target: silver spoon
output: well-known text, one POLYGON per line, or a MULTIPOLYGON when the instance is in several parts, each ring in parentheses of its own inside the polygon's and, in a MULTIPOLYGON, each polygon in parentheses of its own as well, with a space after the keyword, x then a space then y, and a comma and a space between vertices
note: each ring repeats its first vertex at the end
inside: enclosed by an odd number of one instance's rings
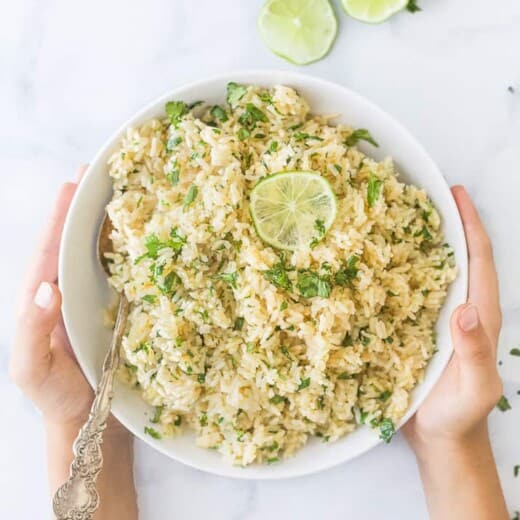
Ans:
MULTIPOLYGON (((115 326, 110 346, 104 361, 101 379, 97 387, 94 400, 87 420, 81 429, 73 445, 73 451, 74 457, 71 465, 69 478, 56 492, 53 499, 53 510, 57 520, 91 520, 99 504, 99 497, 95 485, 97 477, 102 467, 103 459, 101 447, 103 440, 103 435, 110 412, 113 389, 114 375, 120 359, 120 344, 126 325, 129 309, 129 303, 123 292, 120 297, 115 326)), ((113 250, 113 245, 110 236, 112 229, 110 218, 105 214, 99 233, 97 243, 97 252, 98 258, 105 272, 110 276, 109 263, 105 255, 113 250)))

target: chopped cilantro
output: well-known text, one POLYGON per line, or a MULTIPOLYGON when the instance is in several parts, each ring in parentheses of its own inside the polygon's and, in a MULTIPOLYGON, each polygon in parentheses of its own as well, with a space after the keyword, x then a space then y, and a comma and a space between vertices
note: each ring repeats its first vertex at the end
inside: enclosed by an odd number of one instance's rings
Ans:
POLYGON ((347 261, 342 263, 341 269, 335 274, 334 279, 335 284, 343 287, 347 286, 351 286, 353 281, 356 277, 359 271, 356 265, 359 260, 359 257, 355 255, 351 255, 347 261))
POLYGON ((254 348, 254 344, 251 342, 247 342, 246 347, 246 351, 249 353, 253 352, 254 348))
POLYGON ((170 238, 165 241, 160 240, 154 233, 145 238, 145 243, 146 253, 137 258, 134 262, 136 264, 145 258, 149 258, 155 260, 157 259, 159 251, 165 248, 171 248, 178 255, 186 243, 186 237, 179 235, 176 228, 172 228, 170 231, 170 238))
POLYGON ((193 203, 193 202, 197 196, 198 192, 198 187, 195 185, 191 185, 186 196, 184 200, 184 207, 188 206, 193 203))
POLYGON ((258 122, 268 122, 269 120, 265 113, 263 112, 252 103, 247 103, 244 111, 238 119, 238 122, 245 128, 250 131, 255 128, 258 122))
POLYGON ((353 379, 353 375, 352 375, 347 372, 342 372, 344 373, 340 373, 337 378, 339 379, 337 380, 346 380, 353 379))
POLYGON ((342 341, 341 345, 344 347, 349 347, 353 345, 353 340, 350 334, 348 333, 346 333, 344 338, 342 341))
POLYGON ((315 220, 314 226, 318 233, 316 237, 311 242, 310 247, 313 248, 317 246, 320 240, 325 236, 326 232, 325 226, 323 220, 319 219, 315 220))
POLYGON ((278 142, 276 141, 272 141, 269 146, 269 152, 276 152, 278 149, 278 142))
POLYGON ((310 376, 309 378, 301 379, 299 384, 297 388, 297 391, 300 391, 310 386, 310 381, 311 383, 310 376))
POLYGON ((204 373, 202 373, 197 375, 197 379, 200 384, 203 384, 205 381, 205 377, 206 377, 204 373))
POLYGON ((180 173, 180 172, 179 168, 175 167, 170 171, 170 172, 166 174, 166 179, 174 186, 175 186, 179 183, 180 173))
POLYGON ((385 402, 391 397, 392 393, 391 391, 387 390, 386 390, 380 394, 378 398, 380 400, 383 402, 385 402))
POLYGON ((275 441, 272 445, 266 447, 267 451, 271 452, 275 451, 279 449, 279 443, 275 441))
POLYGON ((238 317, 235 319, 234 326, 234 330, 242 330, 245 320, 243 317, 238 317))
POLYGON ((329 297, 332 289, 328 276, 322 276, 311 270, 303 270, 298 272, 297 287, 301 295, 308 298, 319 296, 324 298, 329 297))
POLYGON ((290 354, 287 346, 283 345, 282 344, 281 349, 282 354, 290 360, 292 361, 292 358, 290 354))
POLYGON ((286 398, 280 395, 276 395, 269 399, 270 403, 275 404, 275 405, 278 404, 285 402, 286 398))
POLYGON ((280 262, 274 264, 272 268, 265 271, 263 273, 264 278, 277 287, 289 291, 292 287, 292 283, 288 275, 288 270, 284 258, 281 258, 280 262))
POLYGON ((237 136, 240 141, 244 141, 246 139, 250 136, 250 132, 246 128, 242 127, 238 130, 237 136))
POLYGON ((520 465, 515 465, 513 471, 515 479, 520 473, 520 465))
POLYGON ((230 273, 219 273, 215 275, 214 276, 215 279, 221 280, 227 282, 233 289, 237 289, 237 280, 238 274, 237 272, 234 272, 230 273))
POLYGON ((511 409, 511 406, 508 400, 505 396, 502 396, 499 400, 496 406, 499 410, 503 412, 507 411, 511 409))
POLYGON ((181 282, 180 277, 173 271, 172 271, 165 276, 162 284, 157 284, 158 288, 163 294, 170 295, 172 294, 174 284, 178 286, 181 282))
POLYGON ((238 103, 247 92, 247 88, 245 86, 238 84, 234 82, 227 83, 227 101, 231 108, 235 108, 238 103))
POLYGON ((341 174, 342 172, 342 167, 340 165, 336 164, 333 164, 334 168, 338 174, 341 174))
POLYGON ((182 422, 182 418, 181 416, 177 416, 174 422, 174 425, 178 427, 179 426, 180 426, 182 422))
POLYGON ((407 4, 406 8, 410 13, 414 13, 418 12, 422 10, 420 6, 417 5, 417 0, 409 0, 408 4, 407 4))
POLYGON ((159 406, 157 406, 155 407, 154 416, 149 421, 156 424, 159 423, 161 415, 163 411, 164 407, 163 405, 159 406))
POLYGON ((214 118, 220 120, 218 121, 224 122, 228 121, 228 116, 226 112, 223 108, 218 105, 215 105, 210 109, 210 113, 214 118))
POLYGON ((280 306, 280 311, 282 311, 286 309, 287 309, 288 305, 287 301, 283 301, 280 306))
POLYGON ((149 294, 142 297, 141 300, 152 304, 156 302, 157 298, 157 296, 155 295, 149 294))
POLYGON ((384 418, 379 425, 380 434, 380 438, 386 443, 390 443, 390 442, 395 434, 395 427, 392 419, 384 418))
POLYGON ((208 414, 204 413, 199 417, 199 423, 201 427, 204 427, 208 425, 208 420, 207 415, 208 414))
POLYGON ((178 136, 173 136, 169 138, 166 145, 166 149, 167 151, 171 151, 171 150, 182 142, 182 137, 178 136))
POLYGON ((277 457, 272 457, 267 459, 267 463, 270 465, 275 463, 279 461, 279 458, 277 457))
POLYGON ((367 129, 358 129, 353 131, 351 135, 346 139, 345 144, 348 146, 354 146, 361 140, 368 142, 377 148, 379 145, 373 138, 367 129))
POLYGON ((371 174, 369 178, 367 189, 367 200, 369 207, 373 207, 374 205, 381 195, 383 182, 377 178, 374 174, 371 174))
POLYGON ((311 135, 307 133, 303 132, 295 132, 294 137, 295 141, 301 141, 309 139, 312 140, 323 141, 323 138, 322 138, 318 136, 311 135))
POLYGON ((161 439, 161 434, 154 429, 149 427, 144 426, 144 433, 148 434, 149 435, 153 438, 158 440, 161 439))
POLYGON ((172 125, 176 126, 180 123, 181 119, 188 111, 188 106, 182 101, 170 101, 166 103, 165 108, 166 113, 169 118, 172 125))
POLYGON ((520 348, 514 348, 510 350, 510 355, 515 356, 520 356, 520 348))

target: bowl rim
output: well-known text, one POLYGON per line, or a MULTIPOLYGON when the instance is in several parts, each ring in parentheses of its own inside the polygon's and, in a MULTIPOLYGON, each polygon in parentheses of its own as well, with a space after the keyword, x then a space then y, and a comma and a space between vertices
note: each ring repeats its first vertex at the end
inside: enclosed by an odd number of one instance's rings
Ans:
MULTIPOLYGON (((319 88, 320 84, 327 88, 340 89, 350 97, 369 107, 371 111, 393 125, 396 130, 411 143, 429 164, 431 172, 435 174, 437 184, 443 184, 445 189, 450 190, 449 185, 437 165, 424 147, 407 128, 389 113, 370 100, 345 85, 313 75, 279 69, 239 69, 206 77, 186 83, 182 83, 156 97, 135 112, 104 140, 102 145, 90 162, 82 180, 88 177, 109 150, 113 148, 124 131, 147 113, 180 93, 201 87, 211 82, 234 81, 244 83, 263 83, 257 78, 264 77, 266 83, 274 83, 269 78, 284 76, 283 83, 298 82, 308 82, 319 88)), ((248 471, 253 465, 245 469, 227 464, 222 459, 222 465, 217 468, 195 462, 179 453, 173 453, 158 441, 146 435, 130 422, 121 417, 118 411, 113 409, 113 414, 132 434, 163 454, 174 460, 196 469, 220 476, 249 480, 275 480, 305 476, 329 469, 359 457, 383 442, 376 436, 355 453, 347 457, 341 457, 331 462, 320 463, 318 459, 306 470, 288 469, 282 470, 284 464, 269 466, 277 471, 265 472, 248 471)), ((69 332, 72 328, 67 304, 68 300, 66 266, 64 261, 68 240, 72 225, 72 217, 81 195, 82 187, 84 183, 80 182, 67 214, 63 229, 59 253, 58 281, 63 294, 62 313, 65 326, 69 338, 74 335, 69 332)), ((396 433, 419 408, 441 376, 453 353, 451 342, 446 348, 447 352, 434 377, 426 378, 416 386, 412 392, 421 386, 424 394, 416 401, 414 406, 409 405, 405 414, 396 426, 396 433)), ((462 291, 466 296, 468 288, 467 244, 461 220, 454 200, 452 196, 447 202, 458 216, 458 221, 449 223, 456 226, 460 241, 456 246, 465 252, 457 261, 459 284, 462 284, 462 291)), ((96 388, 100 375, 89 369, 80 348, 75 348, 71 339, 71 346, 82 371, 92 388, 96 388)))

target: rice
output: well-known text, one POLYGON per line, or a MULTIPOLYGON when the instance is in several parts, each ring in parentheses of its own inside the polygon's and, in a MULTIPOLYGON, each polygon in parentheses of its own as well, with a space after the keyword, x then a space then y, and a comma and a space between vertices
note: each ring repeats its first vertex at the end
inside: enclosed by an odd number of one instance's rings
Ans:
POLYGON ((282 85, 269 89, 231 85, 233 107, 187 110, 181 102, 166 107, 171 119, 150 120, 138 128, 129 128, 108 163, 115 191, 107 209, 114 227, 110 284, 132 302, 128 328, 122 344, 123 363, 119 375, 138 390, 146 402, 156 407, 146 431, 156 437, 172 436, 187 428, 195 430, 199 446, 218 450, 230 464, 270 463, 293 454, 313 435, 331 443, 364 423, 378 430, 387 441, 392 437, 393 427, 407 410, 412 390, 422 380, 425 368, 435 351, 435 324, 449 284, 456 276, 452 250, 443 240, 440 216, 423 190, 400 181, 390 158, 378 163, 355 148, 356 140, 371 136, 346 126, 332 124, 329 117, 310 115, 307 102, 292 89, 282 85), (248 194, 257 181, 271 172, 308 169, 327 177, 337 197, 337 218, 319 244, 283 254, 259 240, 249 214, 248 194), (330 281, 330 296, 305 297, 296 288, 296 276, 307 269, 330 281), (269 270, 283 269, 292 284, 289 291, 276 284, 269 270))

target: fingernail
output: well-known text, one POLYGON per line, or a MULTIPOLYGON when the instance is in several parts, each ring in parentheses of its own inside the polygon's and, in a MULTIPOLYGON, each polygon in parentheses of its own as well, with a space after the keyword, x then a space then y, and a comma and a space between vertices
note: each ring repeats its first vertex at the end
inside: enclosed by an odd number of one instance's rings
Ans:
POLYGON ((459 325, 464 332, 469 332, 477 328, 479 321, 478 311, 476 305, 468 305, 462 312, 459 317, 459 325))
POLYGON ((53 298, 53 292, 52 288, 50 284, 46 282, 42 282, 38 288, 34 297, 34 304, 43 309, 47 309, 51 305, 53 298))

